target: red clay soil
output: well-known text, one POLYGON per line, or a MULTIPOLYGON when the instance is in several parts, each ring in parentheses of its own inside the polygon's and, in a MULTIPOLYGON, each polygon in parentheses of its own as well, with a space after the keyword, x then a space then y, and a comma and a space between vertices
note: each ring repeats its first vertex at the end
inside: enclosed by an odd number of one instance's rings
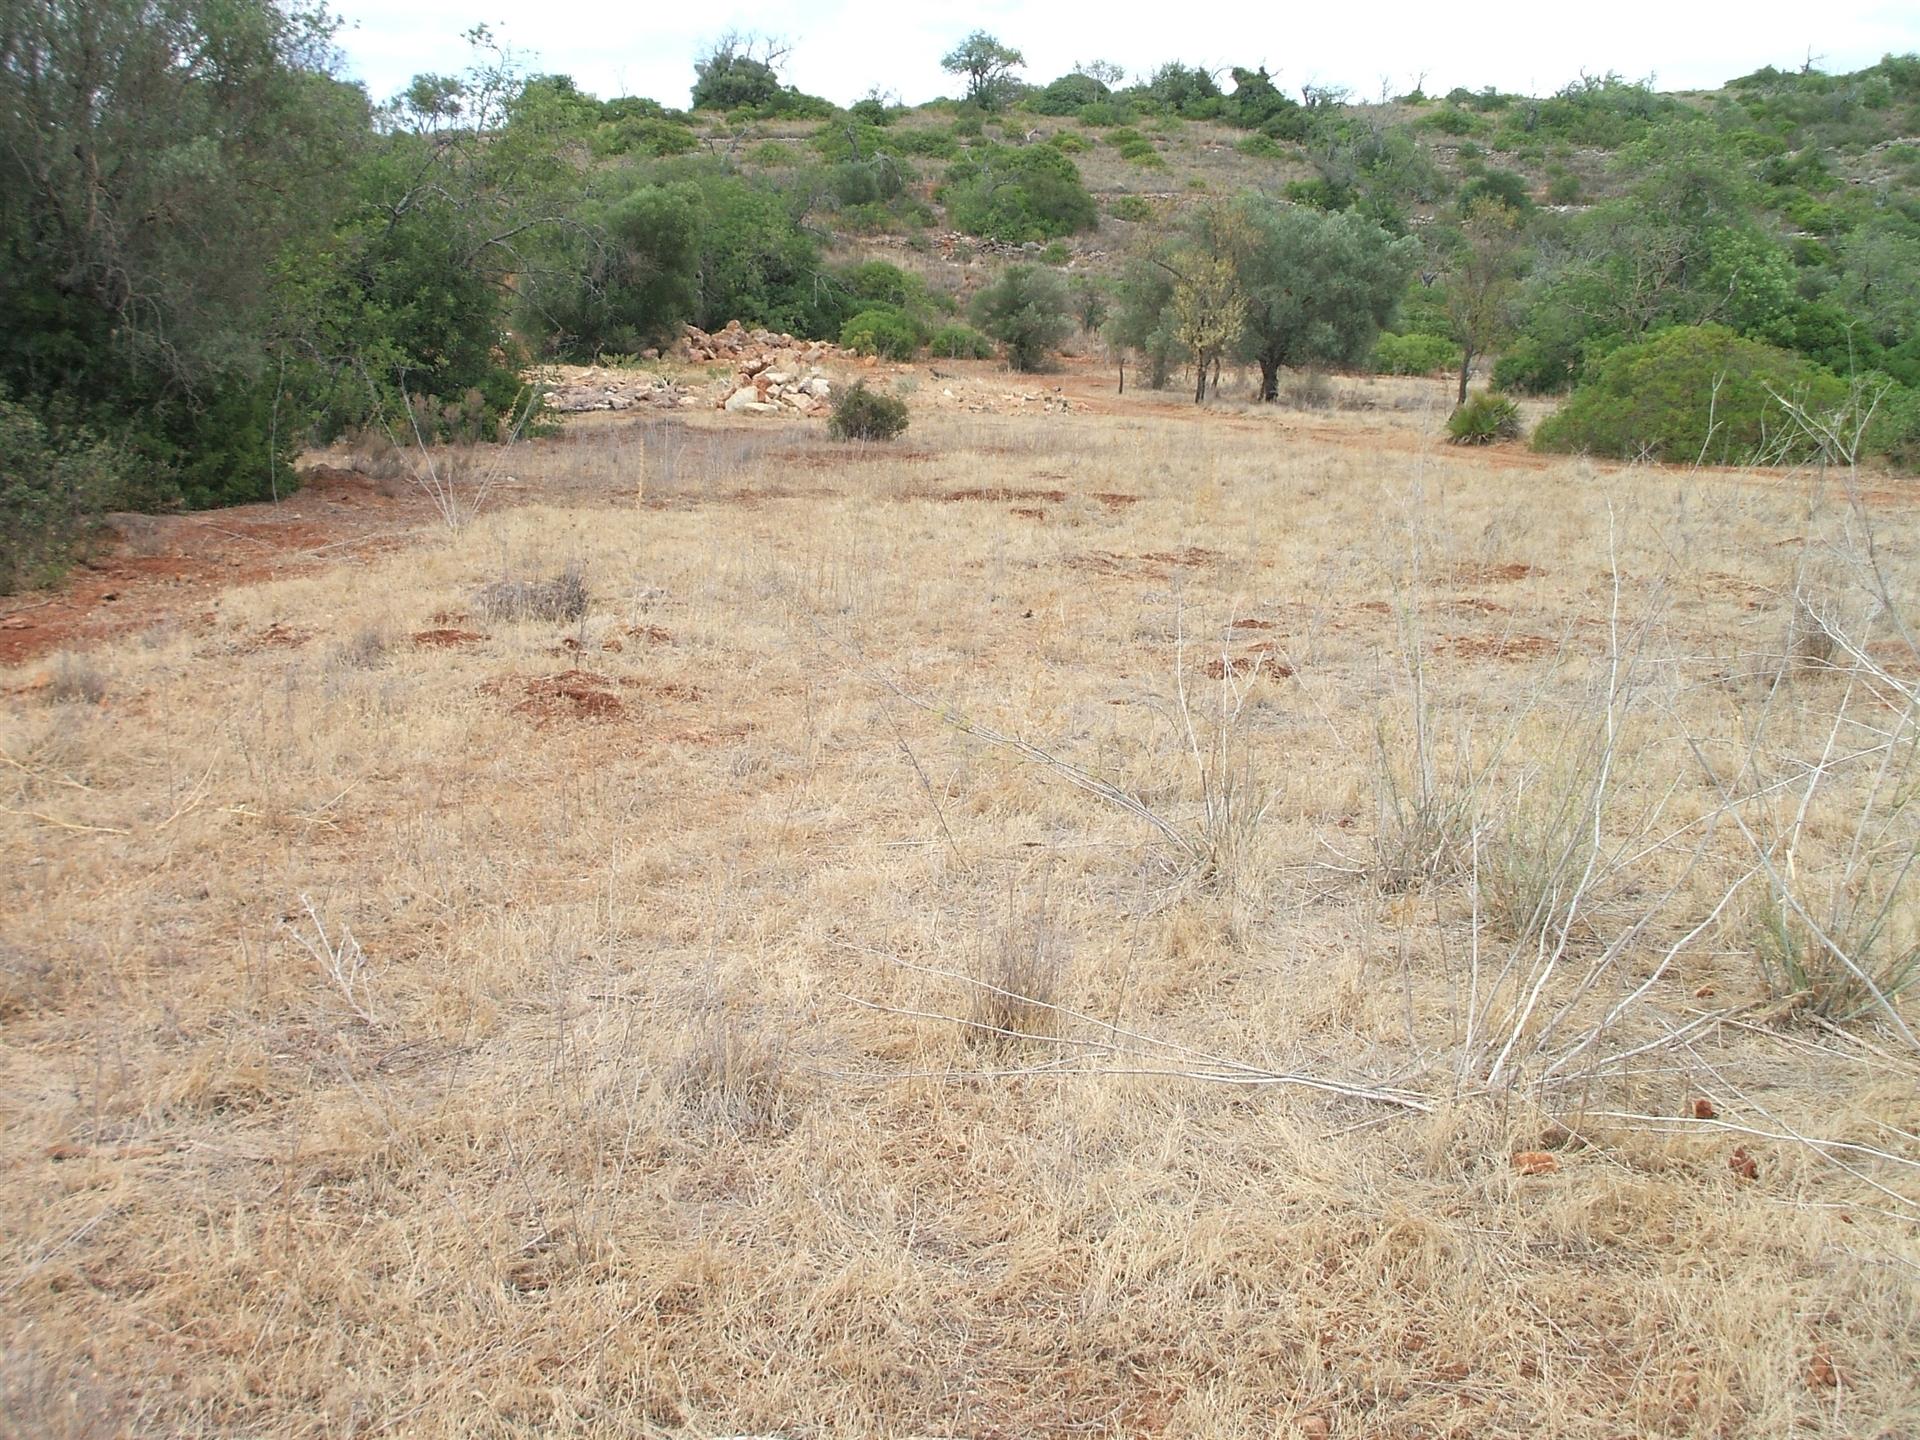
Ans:
MULTIPOLYGON (((187 515, 128 518, 121 530, 125 537, 76 567, 56 590, 0 597, 0 666, 13 665, 65 648, 166 623, 210 623, 212 599, 229 587, 315 570, 346 557, 394 546, 428 515, 423 502, 384 495, 372 479, 354 472, 321 466, 304 473, 302 488, 278 504, 267 502, 187 515)), ((256 637, 263 644, 289 643, 286 639, 256 637)))
POLYGON ((430 648, 456 648, 479 643, 489 637, 479 633, 455 628, 440 628, 417 632, 411 638, 414 644, 430 648))

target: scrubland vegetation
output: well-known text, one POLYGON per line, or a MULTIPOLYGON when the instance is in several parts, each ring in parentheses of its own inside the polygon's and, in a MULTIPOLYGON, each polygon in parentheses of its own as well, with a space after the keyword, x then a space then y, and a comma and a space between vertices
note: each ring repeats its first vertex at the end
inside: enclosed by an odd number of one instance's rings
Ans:
MULTIPOLYGON (((750 37, 723 38, 695 64, 689 110, 641 97, 594 98, 563 76, 530 73, 480 29, 466 73, 424 76, 390 99, 342 82, 326 18, 265 3, 150 9, 114 0, 85 8, 27 3, 5 35, 4 267, 0 389, 36 434, 5 461, 6 584, 30 583, 68 550, 74 512, 215 505, 283 494, 300 448, 367 427, 439 439, 517 424, 533 360, 641 356, 697 326, 740 322, 892 356, 973 346, 956 331, 1008 252, 1072 283, 1028 282, 1025 321, 974 319, 1021 369, 1044 365, 1059 345, 1135 359, 1142 379, 1205 397, 1221 360, 1259 364, 1261 399, 1275 399, 1280 369, 1456 370, 1461 402, 1477 366, 1514 394, 1574 394, 1639 372, 1634 356, 1675 328, 1725 326, 1806 402, 1846 381, 1873 406, 1868 455, 1911 470, 1920 444, 1920 59, 1895 55, 1853 75, 1762 69, 1711 93, 1665 94, 1619 76, 1582 77, 1543 98, 1462 89, 1361 99, 1325 85, 1288 93, 1263 69, 1211 73, 1172 61, 1131 82, 1110 64, 1029 83, 1017 49, 977 32, 946 57, 962 97, 909 106, 879 92, 845 110, 782 82, 780 48, 750 37)), ((1679 453, 1676 436, 1600 404, 1541 440, 1615 458, 1679 453)), ((1751 384, 1714 413, 1722 453, 1774 422, 1775 396, 1751 384)))
POLYGON ((1913 488, 1916 63, 1906 56, 1849 76, 1764 71, 1702 96, 1592 79, 1550 96, 1353 97, 1171 64, 1136 84, 1102 64, 1031 86, 1012 47, 977 33, 947 57, 962 100, 838 108, 783 83, 777 49, 733 37, 700 58, 691 111, 591 96, 499 57, 379 106, 334 78, 324 25, 245 4, 29 8, 7 51, 0 357, 1 584, 59 587, 0 604, 6 654, 0 691, 0 1434, 1334 1437, 1909 1436, 1920 1424, 1920 492, 1913 488), (746 352, 674 350, 682 325, 733 321, 839 344, 818 418, 678 402, 746 352), (655 370, 668 408, 551 418, 540 407, 543 363, 655 370))

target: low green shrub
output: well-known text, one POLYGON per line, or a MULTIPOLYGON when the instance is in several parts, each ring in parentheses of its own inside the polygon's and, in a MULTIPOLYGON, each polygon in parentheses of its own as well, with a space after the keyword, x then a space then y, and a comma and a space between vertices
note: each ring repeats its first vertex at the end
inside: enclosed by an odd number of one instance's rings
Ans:
POLYGON ((902 399, 873 392, 863 380, 837 393, 828 422, 828 435, 837 440, 884 441, 893 439, 905 431, 909 424, 908 407, 902 399))
POLYGON ((1151 220, 1154 215, 1153 205, 1142 196, 1128 194, 1119 196, 1109 202, 1108 211, 1114 218, 1137 223, 1151 220))
POLYGON ((1495 363, 1492 373, 1493 385, 1504 392, 1532 395, 1562 394, 1571 386, 1573 379, 1572 363, 1564 352, 1551 349, 1530 337, 1521 337, 1513 342, 1495 363))
POLYGON ((863 311, 847 321, 842 328, 839 342, 842 348, 864 355, 874 355, 897 360, 911 360, 923 340, 919 328, 910 317, 897 309, 881 307, 863 311))
POLYGON ((1396 375, 1427 375, 1454 369, 1460 364, 1460 347, 1446 336, 1424 333, 1398 334, 1384 331, 1376 340, 1372 356, 1372 367, 1376 373, 1396 375))
POLYGON ((125 487, 125 457, 119 449, 82 431, 56 438, 32 410, 0 394, 0 593, 54 580, 84 541, 99 515, 118 504, 125 487))
POLYGON ((1519 438, 1522 429, 1517 404, 1510 398, 1495 391, 1481 391, 1472 395, 1452 412, 1447 423, 1449 438, 1454 444, 1479 445, 1519 438))
POLYGON ((1562 409, 1539 426, 1533 439, 1536 449, 1644 459, 1725 464, 1798 461, 1810 456, 1815 447, 1790 429, 1780 396, 1820 413, 1832 412, 1846 401, 1846 384, 1798 355, 1740 336, 1720 325, 1677 327, 1615 350, 1594 365, 1590 382, 1580 386, 1562 409))
POLYGON ((928 352, 936 357, 959 359, 986 359, 992 356, 994 348, 990 338, 969 326, 950 323, 937 328, 928 342, 928 352))

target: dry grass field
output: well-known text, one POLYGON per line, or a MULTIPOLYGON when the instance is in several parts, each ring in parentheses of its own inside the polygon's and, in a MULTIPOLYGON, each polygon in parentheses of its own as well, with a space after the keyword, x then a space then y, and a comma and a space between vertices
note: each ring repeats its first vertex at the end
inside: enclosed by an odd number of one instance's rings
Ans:
POLYGON ((1888 486, 1850 501, 1844 476, 1695 474, 1449 450, 1421 386, 1408 404, 1351 414, 1204 412, 1131 396, 1067 415, 980 415, 926 404, 893 446, 832 446, 815 427, 609 416, 515 451, 512 486, 465 524, 219 593, 193 610, 0 676, 0 1431, 10 1435, 483 1436, 1910 1437, 1920 1418, 1920 1012, 1874 995, 1914 952, 1920 594, 1920 508, 1888 486))

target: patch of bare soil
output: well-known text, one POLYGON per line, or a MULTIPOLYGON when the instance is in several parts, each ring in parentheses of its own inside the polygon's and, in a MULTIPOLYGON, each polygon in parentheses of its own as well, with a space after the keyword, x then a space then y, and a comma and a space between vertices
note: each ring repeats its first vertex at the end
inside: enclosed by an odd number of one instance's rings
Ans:
POLYGON ((492 694, 508 695, 517 690, 522 697, 510 708, 542 727, 562 720, 583 723, 609 722, 623 718, 626 709, 611 678, 593 671, 574 668, 551 675, 489 682, 482 688, 492 694))
POLYGON ((945 493, 936 498, 946 502, 979 501, 1001 502, 1018 501, 1061 503, 1067 499, 1067 491, 1055 489, 1027 489, 1008 487, 972 487, 945 493))
POLYGON ((1545 573, 1541 568, 1524 562, 1507 562, 1498 564, 1467 565, 1459 567, 1452 573, 1455 581, 1463 585, 1479 585, 1493 583, 1509 583, 1545 573))
POLYGON ((1204 673, 1210 678, 1218 680, 1232 677, 1236 678, 1256 673, 1276 679, 1291 678, 1296 672, 1295 667, 1264 647, 1256 646, 1238 655, 1213 657, 1204 667, 1204 673))
POLYGON ((481 633, 455 628, 437 628, 417 632, 410 637, 415 645, 430 648, 456 648, 481 643, 489 637, 481 633))
POLYGON ((1450 652, 1463 658, 1476 659, 1521 660, 1551 654, 1557 647, 1555 641, 1548 637, 1536 634, 1516 634, 1485 637, 1449 636, 1444 643, 1450 652))
POLYGON ((1109 575, 1163 580, 1169 578, 1172 568, 1197 568, 1206 566, 1221 558, 1221 552, 1205 547, 1190 545, 1176 550, 1154 551, 1132 556, 1103 551, 1091 551, 1067 557, 1062 563, 1071 568, 1109 575))

